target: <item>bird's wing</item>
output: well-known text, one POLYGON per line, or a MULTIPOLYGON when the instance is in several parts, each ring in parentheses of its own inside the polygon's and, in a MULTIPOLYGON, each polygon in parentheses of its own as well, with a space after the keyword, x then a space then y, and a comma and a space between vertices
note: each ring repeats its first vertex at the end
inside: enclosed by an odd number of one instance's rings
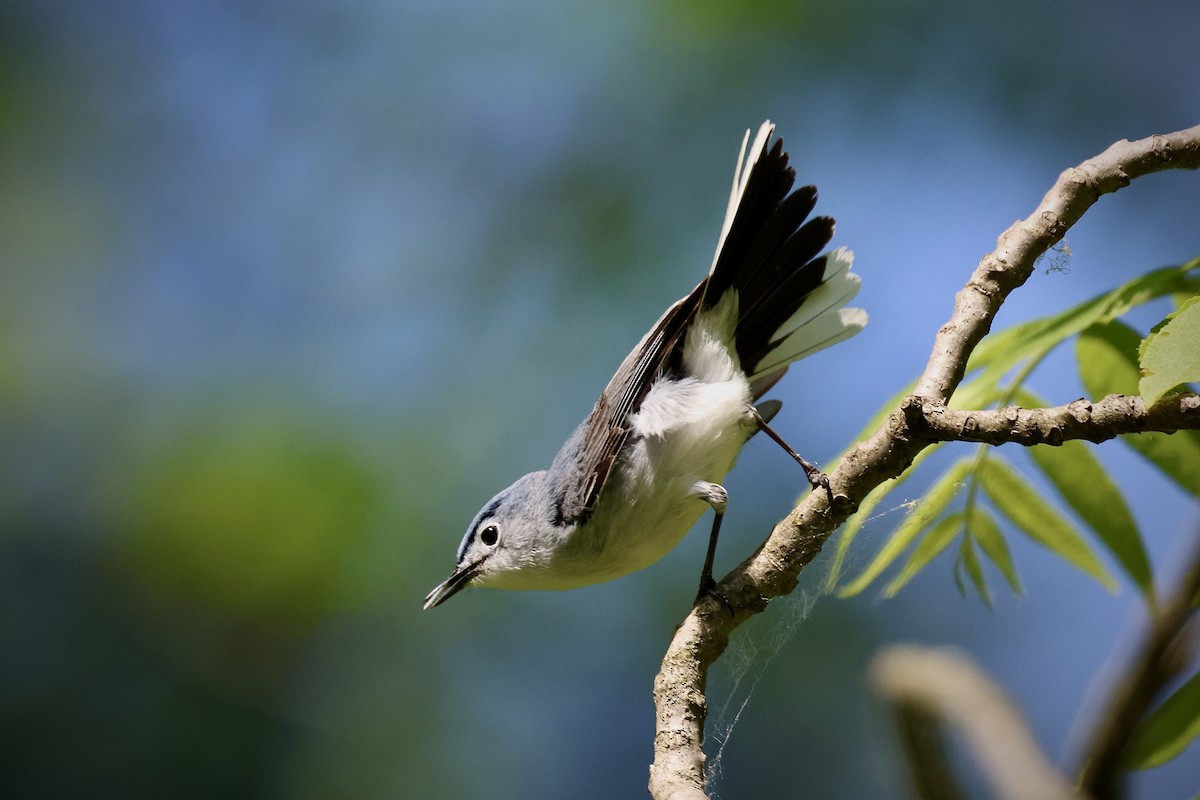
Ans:
POLYGON ((624 360, 603 392, 592 411, 556 458, 550 470, 559 480, 555 521, 559 525, 579 524, 585 521, 593 509, 614 464, 627 441, 629 416, 637 411, 655 379, 662 375, 671 355, 694 316, 703 297, 706 280, 688 295, 671 306, 624 360))

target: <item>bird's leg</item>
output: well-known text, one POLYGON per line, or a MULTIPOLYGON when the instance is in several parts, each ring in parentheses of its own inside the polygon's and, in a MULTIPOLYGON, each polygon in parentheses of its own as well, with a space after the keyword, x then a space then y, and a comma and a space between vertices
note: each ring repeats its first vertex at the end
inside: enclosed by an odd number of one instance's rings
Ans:
POLYGON ((833 503, 833 496, 829 481, 828 476, 812 463, 802 457, 792 448, 770 427, 756 408, 751 407, 751 413, 757 426, 779 445, 804 469, 806 476, 813 490, 819 487, 824 488, 827 494, 829 502, 833 503))
POLYGON ((712 576, 715 554, 721 523, 727 506, 728 496, 727 490, 719 484, 703 481, 697 481, 692 487, 692 491, 712 507, 715 513, 714 521, 710 536, 706 557, 701 575, 697 601, 705 595, 714 594, 717 585, 712 576))

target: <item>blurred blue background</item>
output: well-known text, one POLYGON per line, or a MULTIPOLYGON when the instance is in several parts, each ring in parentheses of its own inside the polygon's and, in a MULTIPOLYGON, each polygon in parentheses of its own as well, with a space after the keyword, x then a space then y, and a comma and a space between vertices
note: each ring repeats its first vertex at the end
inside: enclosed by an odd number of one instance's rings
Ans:
MULTIPOLYGON (((656 566, 614 583, 563 594, 470 591, 431 613, 419 601, 452 567, 454 547, 476 508, 519 474, 546 464, 635 340, 709 266, 741 133, 769 116, 778 124, 802 181, 821 186, 820 211, 838 217, 837 242, 855 249, 871 323, 862 335, 795 368, 775 393, 786 405, 775 427, 811 457, 825 462, 843 448, 873 410, 919 372, 958 287, 1005 226, 1030 212, 1059 172, 1113 143, 1200 122, 1194 65, 1200 5, 1171 1, 957 4, 943 0, 719 3, 222 2, 11 0, 0 7, 0 626, 0 784, 6 797, 618 797, 643 795, 654 727, 650 688, 663 649, 691 599, 706 537, 694 535, 656 566)), ((872 652, 889 640, 955 643, 968 649, 1014 693, 1050 754, 1071 764, 1086 706, 1132 641, 1140 618, 1135 591, 1113 596, 1038 548, 1013 540, 1027 597, 1000 596, 992 613, 954 591, 947 554, 895 601, 819 598, 820 560, 799 591, 743 630, 711 681, 711 743, 721 796, 901 797, 903 785, 887 717, 866 692, 864 672, 872 652)), ((1147 270, 1200 254, 1200 177, 1164 173, 1104 199, 1071 233, 1069 271, 1037 274, 1001 313, 1001 326, 1065 307, 1147 270)), ((773 447, 753 442, 728 482, 732 498, 718 569, 741 561, 796 497, 803 475, 773 447)), ((1101 449, 1127 489, 1157 566, 1167 573, 1199 521, 1196 508, 1117 443, 1101 449)), ((1184 796, 1200 785, 1195 747, 1172 766, 1135 779, 1136 797, 1184 796)), ((1038 372, 1033 385, 1056 403, 1082 394, 1066 353, 1038 372)), ((863 534, 853 567, 904 517, 899 498, 863 534)))

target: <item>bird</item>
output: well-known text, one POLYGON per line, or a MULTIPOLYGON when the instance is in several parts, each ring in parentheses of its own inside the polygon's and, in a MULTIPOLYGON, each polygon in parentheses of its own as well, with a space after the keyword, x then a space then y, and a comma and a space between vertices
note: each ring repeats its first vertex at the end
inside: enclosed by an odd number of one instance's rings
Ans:
POLYGON ((728 505, 728 493, 721 483, 747 441, 761 429, 802 466, 811 487, 831 493, 827 476, 788 445, 768 424, 781 408, 779 400, 760 400, 796 361, 857 334, 868 322, 865 310, 846 307, 860 289, 860 277, 851 271, 854 254, 844 247, 822 253, 834 236, 835 221, 826 215, 809 218, 818 200, 814 185, 793 190, 796 174, 770 120, 761 125, 751 143, 749 128, 742 139, 726 212, 711 269, 692 291, 668 308, 625 358, 595 404, 546 469, 528 473, 491 499, 473 518, 457 550, 453 572, 426 596, 423 608, 432 609, 469 586, 517 590, 566 590, 611 580, 649 566, 672 550, 709 508, 715 513, 697 597, 716 590, 712 569, 720 526, 728 505))

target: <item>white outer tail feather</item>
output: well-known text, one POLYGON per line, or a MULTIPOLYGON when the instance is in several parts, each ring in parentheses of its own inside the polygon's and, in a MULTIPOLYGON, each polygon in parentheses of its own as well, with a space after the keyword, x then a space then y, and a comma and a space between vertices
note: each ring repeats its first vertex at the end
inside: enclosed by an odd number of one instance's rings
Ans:
POLYGON ((853 253, 844 246, 829 252, 822 284, 812 292, 793 316, 783 323, 771 339, 779 343, 756 365, 750 379, 754 380, 853 336, 865 327, 869 317, 862 308, 843 307, 856 296, 861 286, 860 277, 850 271, 853 261, 853 253))
POLYGON ((853 252, 844 247, 839 247, 828 254, 823 280, 821 285, 811 292, 799 309, 778 328, 771 340, 775 341, 789 337, 814 321, 817 317, 842 308, 857 295, 861 287, 860 276, 849 271, 853 261, 853 252))
POLYGON ((739 153, 726 214, 724 219, 721 233, 710 269, 710 274, 715 268, 743 196, 750 174, 766 149, 767 144, 776 126, 767 119, 760 127, 747 157, 747 143, 749 139, 750 129, 746 130, 739 153))
POLYGON ((752 381, 776 371, 794 362, 840 342, 856 334, 867 324, 867 313, 862 308, 840 308, 819 316, 784 340, 757 365, 755 373, 748 378, 752 381))

